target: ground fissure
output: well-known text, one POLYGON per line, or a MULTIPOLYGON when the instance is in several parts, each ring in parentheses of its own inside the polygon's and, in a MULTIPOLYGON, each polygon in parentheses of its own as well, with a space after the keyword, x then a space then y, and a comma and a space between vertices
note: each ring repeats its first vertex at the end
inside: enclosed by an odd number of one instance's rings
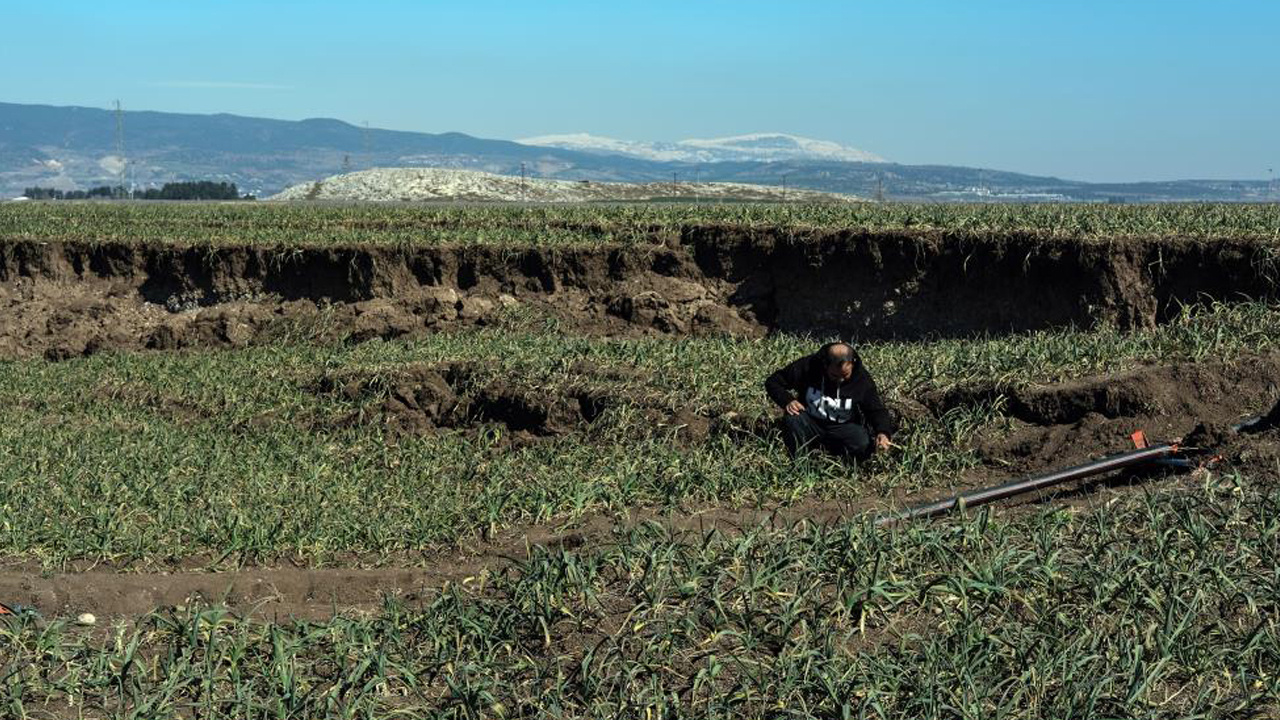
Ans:
POLYGON ((7 310, 0 326, 0 356, 63 359, 109 349, 170 349, 247 345, 294 334, 320 340, 391 338, 492 323, 521 312, 552 320, 568 331, 601 336, 729 334, 751 336, 774 331, 844 336, 859 340, 947 337, 1109 324, 1125 329, 1149 328, 1176 315, 1185 303, 1280 298, 1273 247, 1254 241, 1151 239, 1088 241, 1015 234, 980 238, 945 232, 790 231, 693 226, 662 242, 556 248, 496 248, 488 246, 307 248, 207 247, 0 240, 0 306, 7 310))

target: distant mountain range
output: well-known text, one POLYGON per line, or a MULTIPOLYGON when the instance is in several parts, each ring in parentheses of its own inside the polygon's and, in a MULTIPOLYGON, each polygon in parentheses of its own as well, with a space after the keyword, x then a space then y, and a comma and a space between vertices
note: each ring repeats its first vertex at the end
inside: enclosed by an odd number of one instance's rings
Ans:
POLYGON ((962 201, 1256 201, 1280 198, 1266 181, 1195 181, 1097 184, 968 167, 901 165, 837 144, 780 134, 765 134, 672 143, 633 143, 578 135, 532 138, 523 142, 483 139, 459 133, 430 134, 364 128, 333 119, 286 121, 233 116, 127 111, 120 116, 122 132, 118 138, 116 113, 103 109, 0 103, 0 197, 14 197, 33 185, 68 190, 120 183, 141 187, 186 180, 227 181, 261 197, 337 174, 379 167, 428 167, 479 170, 493 173, 555 179, 646 183, 691 180, 775 185, 888 199, 962 201))

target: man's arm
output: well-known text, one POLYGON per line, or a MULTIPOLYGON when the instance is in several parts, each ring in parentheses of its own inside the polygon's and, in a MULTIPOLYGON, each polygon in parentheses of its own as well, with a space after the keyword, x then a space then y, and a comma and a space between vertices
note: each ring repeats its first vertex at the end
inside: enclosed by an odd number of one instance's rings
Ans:
POLYGON ((771 374, 766 380, 764 386, 769 397, 779 408, 786 408, 787 405, 796 400, 799 386, 803 381, 804 372, 809 362, 809 357, 805 356, 795 361, 771 374))

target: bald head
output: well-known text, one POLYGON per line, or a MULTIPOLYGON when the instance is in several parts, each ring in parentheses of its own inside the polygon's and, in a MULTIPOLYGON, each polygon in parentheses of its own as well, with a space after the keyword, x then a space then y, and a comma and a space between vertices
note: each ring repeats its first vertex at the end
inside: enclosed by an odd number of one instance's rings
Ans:
POLYGON ((853 358, 853 348, 849 345, 845 343, 833 343, 827 348, 826 357, 827 364, 831 364, 848 362, 852 362, 853 358))
POLYGON ((834 343, 826 348, 823 359, 826 367, 826 375, 833 380, 842 380, 847 379, 852 375, 853 369, 854 352, 852 347, 845 343, 834 343))

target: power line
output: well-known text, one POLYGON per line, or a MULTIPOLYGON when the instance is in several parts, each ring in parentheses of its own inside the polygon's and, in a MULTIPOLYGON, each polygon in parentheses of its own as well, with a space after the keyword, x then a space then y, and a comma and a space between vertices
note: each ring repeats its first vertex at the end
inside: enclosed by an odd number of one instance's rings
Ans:
MULTIPOLYGON (((115 104, 115 153, 121 165, 118 175, 117 184, 122 194, 126 192, 125 183, 129 182, 128 177, 129 165, 125 150, 124 127, 124 116, 120 101, 116 99, 115 104)), ((128 191, 132 190, 131 186, 128 191)))
POLYGON ((363 154, 370 170, 373 166, 371 155, 371 147, 369 125, 367 120, 362 123, 361 137, 363 154))

